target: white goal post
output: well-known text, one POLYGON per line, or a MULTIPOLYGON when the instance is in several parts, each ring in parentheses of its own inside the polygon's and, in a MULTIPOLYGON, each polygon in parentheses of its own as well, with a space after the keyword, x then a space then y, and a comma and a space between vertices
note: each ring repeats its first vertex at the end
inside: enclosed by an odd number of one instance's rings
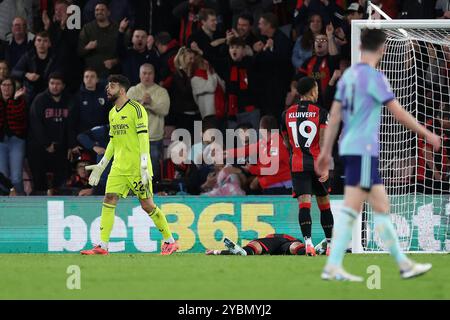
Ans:
MULTIPOLYGON (((386 108, 383 108, 380 132, 380 172, 391 202, 391 217, 396 227, 402 250, 414 252, 450 252, 450 232, 449 223, 450 219, 449 188, 450 174, 449 141, 443 141, 443 148, 438 152, 432 151, 424 141, 395 121, 386 108)), ((378 67, 387 76, 397 98, 405 109, 420 122, 437 133, 443 135, 450 133, 450 92, 449 88, 450 68, 450 20, 372 20, 352 20, 351 46, 352 64, 360 62, 360 39, 361 31, 366 28, 378 28, 384 30, 387 35, 386 48, 384 56, 378 67)), ((383 252, 383 244, 374 230, 371 210, 366 204, 357 226, 353 232, 352 249, 353 253, 383 252)), ((375 8, 386 19, 390 18, 379 9, 375 8)))

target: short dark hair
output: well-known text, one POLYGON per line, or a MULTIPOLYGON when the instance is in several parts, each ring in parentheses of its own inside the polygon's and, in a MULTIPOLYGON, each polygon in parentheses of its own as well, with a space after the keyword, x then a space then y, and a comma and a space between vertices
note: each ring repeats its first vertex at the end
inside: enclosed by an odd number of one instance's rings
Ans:
POLYGON ((50 40, 50 36, 48 32, 46 31, 41 31, 37 33, 35 38, 39 37, 44 38, 49 38, 50 40))
POLYGON ((113 74, 108 77, 108 82, 117 83, 127 91, 131 86, 130 82, 128 78, 120 74, 113 74))
POLYGON ((244 40, 240 37, 234 37, 230 39, 229 43, 229 47, 233 46, 237 46, 245 48, 246 44, 244 40))
POLYGON ((83 72, 84 75, 84 73, 89 71, 90 72, 95 72, 98 76, 97 70, 95 68, 91 67, 86 67, 83 72))
POLYGON ((277 16, 273 13, 271 12, 267 12, 269 13, 263 13, 260 18, 264 19, 264 20, 270 24, 273 29, 277 29, 278 27, 278 20, 277 16))
POLYGON ((165 45, 169 44, 172 39, 170 33, 166 32, 159 32, 155 37, 155 43, 163 45, 165 45))
POLYGON ((64 84, 65 82, 64 77, 62 73, 58 71, 54 71, 56 72, 52 72, 49 76, 48 79, 49 81, 53 79, 54 80, 61 80, 64 84))
POLYGON ((248 21, 250 25, 253 25, 254 21, 254 17, 253 17, 252 13, 248 12, 245 12, 241 13, 238 17, 238 19, 243 19, 248 21))
POLYGON ((385 42, 386 40, 386 35, 383 30, 377 29, 364 29, 361 34, 361 49, 373 52, 377 51, 385 42))
POLYGON ((202 21, 207 21, 209 15, 210 16, 216 16, 216 13, 214 9, 206 8, 204 8, 199 11, 199 20, 202 21))
POLYGON ((249 122, 245 122, 240 124, 236 127, 235 131, 236 130, 240 129, 245 130, 252 129, 254 128, 252 124, 249 122))
POLYGON ((109 5, 108 1, 102 0, 99 1, 98 0, 95 6, 99 5, 103 5, 107 7, 109 11, 109 5))
POLYGON ((298 81, 297 86, 297 90, 300 96, 301 95, 302 96, 306 94, 312 90, 317 84, 316 80, 314 78, 310 77, 303 77, 298 81))

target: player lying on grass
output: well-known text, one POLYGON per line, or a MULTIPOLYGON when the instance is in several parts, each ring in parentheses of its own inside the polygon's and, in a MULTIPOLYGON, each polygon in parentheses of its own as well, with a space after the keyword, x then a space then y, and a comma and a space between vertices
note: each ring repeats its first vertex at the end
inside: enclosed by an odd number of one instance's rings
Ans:
MULTIPOLYGON (((205 255, 245 255, 243 256, 252 255, 305 255, 306 252, 304 243, 299 239, 293 237, 286 234, 270 234, 265 237, 252 240, 246 246, 242 247, 239 246, 229 239, 225 237, 224 239, 224 243, 227 249, 225 250, 207 250, 205 255)), ((318 253, 325 253, 323 246, 323 240, 316 248, 318 253)))
POLYGON ((348 273, 342 267, 345 249, 351 238, 352 229, 363 204, 367 200, 373 209, 374 225, 385 247, 395 259, 400 270, 401 277, 405 279, 420 275, 431 269, 431 264, 421 264, 413 262, 401 251, 397 234, 392 223, 389 213, 389 200, 379 172, 379 144, 380 122, 382 106, 386 106, 391 114, 402 124, 425 139, 436 151, 440 149, 441 141, 439 137, 422 126, 408 112, 404 110, 396 99, 387 79, 384 74, 375 69, 383 56, 386 37, 383 31, 375 29, 365 29, 361 35, 361 63, 355 64, 345 72, 338 83, 334 102, 331 109, 328 127, 325 133, 325 140, 318 159, 317 174, 321 175, 328 172, 331 159, 332 148, 342 119, 343 127, 339 145, 339 152, 345 163, 345 180, 344 203, 340 213, 337 217, 334 228, 331 246, 331 252, 322 274, 322 280, 333 280, 364 281, 361 277, 355 276, 348 273))
POLYGON ((81 251, 82 255, 108 255, 108 244, 114 221, 115 209, 120 196, 125 198, 131 190, 139 199, 142 208, 151 218, 163 236, 163 242, 160 254, 167 255, 171 254, 178 249, 178 245, 173 238, 164 214, 153 201, 152 184, 152 168, 149 150, 148 119, 147 110, 137 102, 127 98, 126 93, 130 86, 129 80, 121 75, 112 75, 108 78, 107 97, 114 105, 109 114, 110 132, 110 141, 107 146, 104 156, 98 164, 86 167, 86 170, 92 170, 88 183, 93 186, 97 185, 103 172, 110 161, 114 157, 110 173, 108 176, 102 210, 100 228, 101 242, 92 249, 81 251))

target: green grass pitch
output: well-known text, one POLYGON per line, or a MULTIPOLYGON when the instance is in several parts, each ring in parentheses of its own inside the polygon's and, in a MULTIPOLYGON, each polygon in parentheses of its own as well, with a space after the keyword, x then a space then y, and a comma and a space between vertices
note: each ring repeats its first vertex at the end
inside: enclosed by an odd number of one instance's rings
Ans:
POLYGON ((112 254, 108 256, 83 256, 72 254, 0 254, 0 299, 169 299, 173 300, 188 299, 355 299, 450 299, 450 255, 433 255, 423 254, 413 255, 414 261, 434 263, 430 273, 415 279, 401 280, 394 262, 387 254, 346 255, 345 264, 347 270, 368 279, 367 266, 378 265, 381 271, 381 289, 368 289, 367 283, 344 283, 328 282, 320 280, 320 273, 325 261, 325 257, 286 256, 206 256, 202 254, 184 254, 180 253, 172 256, 162 256, 155 254, 112 254), (67 270, 70 265, 79 265, 81 276, 81 290, 68 290, 66 284, 69 277, 67 270))

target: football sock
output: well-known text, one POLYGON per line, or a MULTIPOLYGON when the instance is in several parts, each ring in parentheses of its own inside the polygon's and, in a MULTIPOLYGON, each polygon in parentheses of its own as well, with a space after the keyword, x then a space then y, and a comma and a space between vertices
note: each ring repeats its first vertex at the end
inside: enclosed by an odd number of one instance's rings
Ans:
POLYGON ((247 255, 253 255, 255 254, 254 250, 250 247, 249 246, 245 246, 242 248, 246 251, 247 255))
POLYGON ((383 241, 384 247, 388 249, 390 253, 394 258, 401 269, 407 268, 410 265, 409 260, 406 256, 402 251, 399 244, 398 237, 390 218, 389 214, 374 212, 374 219, 375 229, 378 233, 382 241, 383 241))
POLYGON ((330 204, 329 203, 325 205, 319 205, 319 208, 321 212, 321 217, 320 219, 321 223, 326 239, 331 239, 332 235, 332 231, 334 222, 333 216, 330 208, 330 204))
POLYGON ((302 234, 305 240, 306 241, 311 238, 311 227, 312 221, 310 213, 311 203, 300 203, 299 206, 299 213, 298 218, 302 234))
POLYGON ((152 219, 155 224, 155 225, 162 234, 163 236, 164 242, 170 243, 174 243, 175 242, 169 229, 169 227, 166 218, 164 214, 159 207, 156 206, 153 210, 153 211, 149 213, 150 218, 152 219))
POLYGON ((337 218, 334 226, 333 237, 331 245, 331 253, 327 261, 327 266, 341 267, 344 256, 352 234, 352 228, 358 213, 352 209, 347 207, 343 207, 340 213, 337 218))
POLYGON ((109 241, 111 232, 113 228, 115 213, 115 211, 116 205, 109 204, 107 203, 103 203, 101 215, 100 228, 100 234, 101 242, 100 244, 102 248, 107 249, 107 245, 109 241))

